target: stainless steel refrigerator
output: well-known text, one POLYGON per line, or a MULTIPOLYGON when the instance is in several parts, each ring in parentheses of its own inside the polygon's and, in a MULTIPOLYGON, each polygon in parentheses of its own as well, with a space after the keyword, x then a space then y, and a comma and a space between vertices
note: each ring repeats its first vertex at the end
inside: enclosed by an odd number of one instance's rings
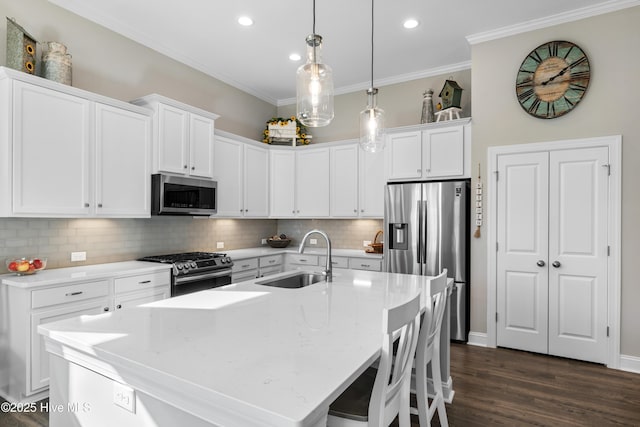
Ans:
POLYGON ((389 183, 386 188, 385 196, 384 239, 384 262, 388 272, 422 275, 438 275, 445 267, 448 271, 447 276, 454 279, 454 286, 450 301, 450 329, 451 339, 459 341, 467 341, 469 329, 469 214, 470 180, 412 183, 389 183))

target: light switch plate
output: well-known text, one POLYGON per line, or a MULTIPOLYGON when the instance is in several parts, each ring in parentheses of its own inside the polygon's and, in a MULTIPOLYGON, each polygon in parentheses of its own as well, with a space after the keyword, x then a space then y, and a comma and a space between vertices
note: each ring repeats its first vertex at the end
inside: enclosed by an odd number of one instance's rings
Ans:
POLYGON ((317 245, 317 239, 313 238, 310 239, 310 244, 313 245, 317 245))
POLYGON ((123 408, 132 413, 135 413, 135 392, 132 388, 114 381, 113 396, 113 402, 114 404, 123 408))
POLYGON ((262 238, 264 239, 261 240, 261 244, 263 245, 267 244, 267 239, 262 238))
POLYGON ((366 240, 364 241, 363 242, 363 246, 366 247, 371 245, 371 241, 366 240))
POLYGON ((224 242, 217 242, 217 249, 221 249, 224 248, 224 242))

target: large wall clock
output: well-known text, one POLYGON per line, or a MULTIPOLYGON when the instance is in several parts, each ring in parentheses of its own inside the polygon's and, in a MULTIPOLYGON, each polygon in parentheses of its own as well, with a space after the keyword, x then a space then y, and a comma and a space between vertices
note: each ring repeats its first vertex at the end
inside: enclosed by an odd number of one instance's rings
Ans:
POLYGON ((529 53, 523 61, 518 71, 516 81, 516 93, 519 104, 528 113, 536 118, 551 119, 561 116, 571 111, 579 103, 586 93, 590 79, 590 65, 587 57, 583 50, 573 43, 566 41, 551 41, 541 45, 529 53))

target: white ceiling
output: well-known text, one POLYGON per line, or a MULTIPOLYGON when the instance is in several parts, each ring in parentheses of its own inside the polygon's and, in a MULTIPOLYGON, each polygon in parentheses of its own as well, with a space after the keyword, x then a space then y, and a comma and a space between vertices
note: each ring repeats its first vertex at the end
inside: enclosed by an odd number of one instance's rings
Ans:
MULTIPOLYGON (((305 54, 305 37, 312 32, 312 0, 48 0, 53 3, 275 105, 281 105, 294 102, 296 69, 302 62, 292 62, 287 57, 292 53, 305 54), (255 21, 252 27, 241 27, 236 20, 243 15, 249 16, 255 21)), ((639 4, 636 0, 376 0, 375 5, 375 47, 374 83, 375 87, 470 68, 470 41, 475 42, 590 16, 639 4), (421 24, 413 30, 403 29, 402 22, 408 18, 416 18, 421 24)), ((336 93, 345 93, 370 87, 371 35, 371 0, 316 0, 316 32, 323 37, 323 61, 333 68, 336 93)))

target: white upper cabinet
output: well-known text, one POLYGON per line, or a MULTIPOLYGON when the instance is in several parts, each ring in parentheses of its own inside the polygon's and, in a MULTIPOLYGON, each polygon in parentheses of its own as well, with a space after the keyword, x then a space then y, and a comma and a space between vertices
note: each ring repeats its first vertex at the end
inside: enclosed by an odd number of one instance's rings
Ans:
POLYGON ((313 218, 328 217, 330 200, 329 191, 330 184, 329 161, 329 148, 321 148, 299 147, 295 149, 270 150, 270 216, 278 218, 303 217, 313 218))
POLYGON ((445 179, 454 178, 470 178, 470 152, 471 136, 469 119, 461 119, 448 123, 441 123, 425 125, 411 130, 392 132, 387 135, 387 163, 388 179, 392 181, 445 179))
POLYGON ((94 198, 92 204, 97 214, 103 216, 134 217, 148 217, 150 210, 150 159, 151 129, 150 118, 137 113, 97 103, 96 107, 95 158, 96 165, 94 198))
POLYGON ((385 152, 370 153, 359 150, 359 165, 358 169, 359 177, 359 217, 382 218, 384 215, 384 189, 386 184, 385 173, 385 152))
POLYGON ((213 157, 214 125, 217 115, 160 95, 152 94, 131 102, 135 104, 152 108, 154 112, 154 119, 153 156, 152 173, 163 172, 205 178, 213 178, 214 173, 213 166, 214 161, 213 157))
POLYGON ((218 183, 218 209, 217 216, 234 217, 267 217, 269 213, 268 193, 269 195, 268 152, 266 148, 240 141, 238 137, 216 135, 214 146, 214 178, 218 183))
POLYGON ((330 147, 330 182, 331 186, 330 190, 330 215, 333 217, 358 217, 358 155, 359 148, 357 144, 350 144, 350 145, 330 147))
POLYGON ((0 137, 0 158, 4 162, 0 168, 0 215, 32 217, 150 217, 149 209, 151 113, 145 109, 32 76, 2 68, 0 72, 0 98, 10 101, 0 111, 0 121, 6 131, 0 137))

